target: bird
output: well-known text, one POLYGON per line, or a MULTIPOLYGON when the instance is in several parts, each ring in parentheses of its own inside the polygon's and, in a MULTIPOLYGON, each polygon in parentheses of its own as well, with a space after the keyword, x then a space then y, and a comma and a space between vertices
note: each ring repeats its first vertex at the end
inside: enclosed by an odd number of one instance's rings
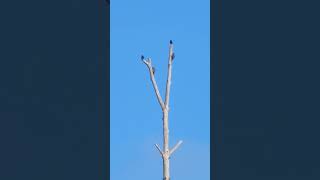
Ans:
POLYGON ((171 58, 172 62, 175 57, 175 53, 172 53, 172 54, 171 58))
POLYGON ((143 61, 144 60, 144 56, 142 54, 141 56, 141 60, 143 61))
POLYGON ((173 44, 172 40, 170 40, 170 44, 173 44))
POLYGON ((154 76, 156 70, 155 67, 152 67, 152 72, 154 76))

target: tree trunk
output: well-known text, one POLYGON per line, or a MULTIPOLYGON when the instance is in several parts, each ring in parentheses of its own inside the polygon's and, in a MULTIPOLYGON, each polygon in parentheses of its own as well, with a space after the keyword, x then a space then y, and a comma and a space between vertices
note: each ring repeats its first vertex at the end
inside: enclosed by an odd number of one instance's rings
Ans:
POLYGON ((163 112, 163 138, 164 150, 162 158, 163 158, 163 174, 164 180, 169 180, 170 175, 169 170, 169 137, 168 120, 168 111, 166 108, 163 112))
POLYGON ((163 180, 169 180, 170 179, 169 170, 169 158, 163 158, 163 176, 164 176, 163 180))

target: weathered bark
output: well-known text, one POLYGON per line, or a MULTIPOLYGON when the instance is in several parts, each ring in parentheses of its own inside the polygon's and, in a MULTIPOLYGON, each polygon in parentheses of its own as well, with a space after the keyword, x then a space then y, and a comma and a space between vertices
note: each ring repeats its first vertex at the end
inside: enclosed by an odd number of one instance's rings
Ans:
POLYGON ((154 75, 152 68, 152 62, 150 58, 146 59, 148 60, 143 60, 143 61, 147 66, 149 70, 150 76, 150 78, 152 82, 157 98, 160 105, 163 110, 165 107, 160 94, 158 89, 156 81, 154 75))
POLYGON ((173 46, 171 43, 169 46, 169 54, 168 69, 167 80, 166 89, 165 102, 166 108, 169 112, 169 104, 170 92, 171 82, 172 66, 172 58, 173 50, 173 46))
POLYGON ((173 45, 174 44, 170 43, 169 48, 169 57, 167 79, 166 87, 165 102, 163 103, 162 99, 157 86, 153 71, 152 62, 150 58, 147 59, 142 61, 148 66, 150 77, 156 94, 157 98, 162 110, 163 114, 163 150, 161 150, 158 144, 155 144, 156 147, 161 155, 161 156, 163 160, 163 180, 169 180, 170 178, 170 160, 169 162, 170 157, 175 150, 182 144, 182 143, 181 139, 170 151, 169 146, 169 126, 168 124, 169 106, 170 93, 171 83, 172 65, 173 51, 173 45))
MULTIPOLYGON (((170 157, 169 150, 169 136, 168 119, 168 112, 167 107, 163 112, 163 135, 164 153, 162 157, 163 159, 163 175, 165 180, 169 179, 170 175, 169 170, 169 155, 170 157)), ((167 105, 165 106, 168 107, 167 105)))

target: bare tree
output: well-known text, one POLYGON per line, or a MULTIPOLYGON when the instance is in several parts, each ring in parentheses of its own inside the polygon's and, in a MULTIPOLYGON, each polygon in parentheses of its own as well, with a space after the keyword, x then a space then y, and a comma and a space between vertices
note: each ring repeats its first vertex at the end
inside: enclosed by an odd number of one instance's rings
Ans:
POLYGON ((165 99, 164 103, 159 92, 157 84, 155 78, 155 69, 152 65, 152 63, 151 58, 146 58, 145 60, 144 56, 141 56, 141 60, 148 66, 150 76, 156 96, 163 113, 163 149, 162 151, 158 144, 154 144, 160 153, 161 156, 163 160, 163 180, 170 180, 169 165, 169 160, 174 151, 178 149, 182 142, 181 140, 171 149, 169 149, 169 129, 168 125, 169 105, 170 94, 172 67, 173 60, 175 57, 175 55, 173 51, 173 44, 172 40, 170 40, 169 49, 169 55, 167 81, 166 86, 165 99))

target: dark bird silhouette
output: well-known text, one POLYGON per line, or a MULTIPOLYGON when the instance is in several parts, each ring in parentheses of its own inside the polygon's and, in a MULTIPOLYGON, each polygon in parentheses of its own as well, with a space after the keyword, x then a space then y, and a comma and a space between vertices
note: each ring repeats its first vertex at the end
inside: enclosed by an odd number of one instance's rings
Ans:
POLYGON ((152 72, 154 76, 156 70, 155 67, 152 67, 152 72))
POLYGON ((175 57, 175 53, 172 53, 171 60, 172 58, 172 62, 175 57))
POLYGON ((142 54, 141 56, 141 60, 143 61, 144 60, 144 56, 142 54))
POLYGON ((170 40, 170 44, 173 44, 172 40, 170 40))

